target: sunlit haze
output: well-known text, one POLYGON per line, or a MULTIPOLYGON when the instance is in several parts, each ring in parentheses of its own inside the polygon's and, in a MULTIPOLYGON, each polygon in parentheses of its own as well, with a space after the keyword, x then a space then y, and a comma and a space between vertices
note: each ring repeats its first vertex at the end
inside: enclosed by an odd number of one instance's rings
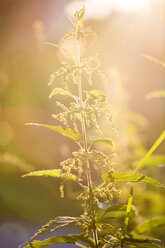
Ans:
POLYGON ((145 11, 149 9, 151 2, 150 0, 102 0, 100 5, 100 0, 90 0, 86 1, 75 1, 68 5, 67 8, 67 13, 68 11, 71 15, 78 7, 79 9, 82 5, 82 3, 84 3, 86 7, 87 13, 86 18, 103 18, 107 16, 112 12, 114 11, 117 12, 132 12, 145 11))

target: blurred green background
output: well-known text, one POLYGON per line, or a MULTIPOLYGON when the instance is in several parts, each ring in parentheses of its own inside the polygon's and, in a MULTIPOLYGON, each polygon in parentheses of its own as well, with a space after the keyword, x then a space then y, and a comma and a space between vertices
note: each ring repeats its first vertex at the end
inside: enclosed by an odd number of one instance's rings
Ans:
MULTIPOLYGON (((109 83, 107 92, 114 116, 119 136, 116 140, 118 157, 115 164, 122 170, 132 168, 143 156, 163 130, 165 118, 164 98, 145 99, 146 94, 152 91, 165 88, 165 68, 145 58, 142 54, 147 54, 165 62, 165 4, 164 0, 122 1, 101 1, 37 0, 33 1, 13 0, 0 0, 0 7, 0 226, 0 234, 1 240, 0 248, 13 248, 25 240, 40 225, 58 215, 79 215, 81 211, 80 203, 74 199, 78 190, 75 185, 69 184, 65 188, 66 198, 61 200, 59 191, 60 181, 44 178, 21 178, 21 174, 38 169, 59 168, 60 161, 66 159, 76 147, 73 143, 58 134, 51 133, 51 131, 24 125, 28 122, 34 122, 50 124, 54 124, 51 114, 57 111, 55 100, 48 100, 50 89, 47 85, 50 76, 58 67, 64 58, 56 49, 45 44, 45 41, 59 43, 71 25, 67 16, 73 14, 75 9, 84 2, 86 9, 86 23, 90 25, 97 34, 98 38, 93 46, 84 47, 82 55, 99 53, 103 71, 107 76, 109 83)), ((148 193, 142 193, 143 187, 136 191, 135 201, 142 217, 150 217, 165 214, 164 193, 158 189, 154 190, 148 188, 148 193)), ((165 146, 163 142, 156 152, 157 162, 150 163, 143 169, 145 173, 165 183, 164 176, 165 171, 163 154, 165 146)), ((123 193, 121 201, 126 202, 127 195, 123 193)), ((107 127, 107 135, 112 136, 111 129, 107 127)), ((164 237, 160 229, 156 235, 164 237)), ((93 87, 97 88, 97 79, 93 87)), ((101 124, 104 128, 104 119, 101 124)), ((68 43, 71 49, 73 45, 68 43)))

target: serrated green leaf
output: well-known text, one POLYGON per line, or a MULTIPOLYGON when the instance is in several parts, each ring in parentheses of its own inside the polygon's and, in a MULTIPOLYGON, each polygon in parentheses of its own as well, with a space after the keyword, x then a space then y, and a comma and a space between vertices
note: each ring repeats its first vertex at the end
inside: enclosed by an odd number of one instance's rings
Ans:
POLYGON ((54 88, 49 96, 49 98, 50 98, 55 95, 58 94, 65 95, 70 97, 75 100, 77 100, 77 97, 73 95, 68 91, 63 90, 65 89, 59 88, 55 88, 55 90, 54 88))
POLYGON ((111 146, 112 147, 114 147, 114 141, 113 143, 112 139, 108 138, 102 138, 94 137, 90 137, 90 139, 91 139, 93 143, 100 143, 98 142, 104 143, 111 146))
POLYGON ((76 56, 71 52, 67 49, 52 43, 46 42, 45 41, 46 44, 56 47, 61 50, 62 50, 66 53, 76 62, 76 56))
POLYGON ((75 141, 80 142, 82 139, 82 135, 79 133, 73 131, 72 129, 68 128, 64 128, 60 126, 51 126, 43 124, 33 123, 28 123, 25 125, 32 125, 37 126, 44 127, 59 133, 75 141))
POLYGON ((160 242, 160 240, 153 237, 143 235, 133 234, 128 234, 126 235, 125 235, 123 239, 124 241, 139 242, 144 242, 142 243, 149 242, 160 242))
MULTIPOLYGON (((55 244, 67 243, 71 243, 75 244, 76 239, 72 237, 68 237, 62 236, 60 237, 54 237, 46 239, 41 241, 39 240, 35 240, 32 242, 31 243, 34 248, 39 248, 55 244)), ((29 244, 24 247, 26 248, 31 248, 31 247, 29 244)))
POLYGON ((82 219, 77 217, 64 216, 61 216, 57 217, 53 220, 51 220, 46 224, 39 229, 28 241, 18 247, 19 248, 25 247, 24 246, 29 244, 37 238, 43 235, 51 233, 55 231, 56 230, 61 229, 73 224, 80 223, 82 219))
POLYGON ((107 97, 103 91, 97 90, 90 90, 92 91, 88 91, 87 94, 87 98, 94 99, 96 99, 100 101, 105 102, 107 98, 107 97))
POLYGON ((158 138, 150 149, 145 156, 138 165, 134 171, 135 172, 141 167, 146 160, 155 150, 160 144, 164 139, 165 137, 165 129, 158 138))
POLYGON ((135 232, 139 233, 140 234, 145 232, 150 231, 156 228, 158 228, 164 226, 165 226, 165 217, 155 217, 153 218, 148 220, 140 224, 135 228, 135 232))
POLYGON ((62 174, 62 171, 59 169, 52 169, 48 170, 41 170, 28 173, 22 176, 22 177, 33 176, 48 176, 57 178, 61 178, 63 179, 76 181, 77 179, 78 178, 74 175, 70 174, 65 175, 67 174, 62 174))
POLYGON ((151 92, 146 95, 146 99, 149 100, 153 98, 156 98, 165 97, 165 90, 159 90, 151 92))
POLYGON ((141 182, 150 184, 156 186, 165 188, 165 186, 158 182, 154 179, 140 174, 136 174, 132 172, 113 172, 111 173, 104 173, 102 176, 105 182, 113 182, 111 181, 120 182, 141 182))
POLYGON ((133 198, 133 187, 131 186, 129 197, 127 206, 126 213, 123 226, 123 235, 125 236, 128 226, 130 216, 132 204, 133 198))

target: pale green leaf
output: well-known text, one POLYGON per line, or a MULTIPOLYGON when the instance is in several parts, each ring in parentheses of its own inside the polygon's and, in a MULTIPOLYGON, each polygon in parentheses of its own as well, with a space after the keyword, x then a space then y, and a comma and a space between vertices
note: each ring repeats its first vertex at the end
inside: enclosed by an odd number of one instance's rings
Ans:
POLYGON ((148 232, 146 231, 151 231, 156 228, 158 228, 164 226, 165 226, 165 217, 155 217, 153 218, 148 220, 140 224, 136 227, 135 231, 140 234, 141 233, 148 232))
POLYGON ((46 42, 46 44, 57 47, 58 49, 62 50, 66 53, 76 62, 76 56, 71 52, 67 49, 52 43, 46 42))
POLYGON ((76 181, 77 179, 78 178, 74 175, 70 174, 62 174, 62 171, 59 169, 52 169, 48 170, 41 170, 28 173, 22 176, 22 177, 33 176, 48 176, 57 178, 61 178, 63 179, 76 181))
POLYGON ((114 147, 114 143, 112 139, 108 138, 102 138, 94 137, 90 137, 90 139, 91 139, 93 143, 102 143, 112 146, 110 147, 114 147))
POLYGON ((92 91, 88 91, 87 94, 87 98, 94 99, 104 102, 106 101, 107 97, 103 91, 97 90, 90 90, 92 91))
POLYGON ((46 239, 41 241, 39 240, 33 240, 35 241, 31 242, 32 246, 29 245, 31 244, 26 245, 25 248, 29 248, 33 247, 35 248, 39 248, 55 244, 70 243, 76 244, 75 243, 76 239, 72 237, 68 237, 63 236, 59 237, 54 237, 46 239))
POLYGON ((146 95, 146 99, 149 100, 153 98, 156 98, 165 97, 165 90, 159 90, 151 92, 146 95))
POLYGON ((113 172, 111 173, 104 173, 102 176, 105 182, 113 182, 111 181, 120 182, 141 182, 150 184, 156 186, 165 188, 165 186, 158 182, 154 179, 140 174, 136 174, 132 172, 113 172))
POLYGON ((135 172, 141 167, 146 160, 155 150, 160 144, 164 139, 165 137, 165 129, 158 138, 150 149, 145 156, 138 165, 134 171, 135 172))
POLYGON ((50 98, 55 95, 58 94, 65 95, 72 98, 72 99, 77 100, 77 97, 73 95, 68 91, 65 90, 61 88, 55 88, 55 90, 54 88, 49 96, 49 98, 50 98))
POLYGON ((52 169, 48 170, 41 170, 28 173, 22 176, 22 177, 33 176, 48 176, 52 177, 59 178, 61 177, 62 171, 59 169, 52 169))
POLYGON ((146 54, 143 54, 142 56, 151 61, 160 65, 165 68, 165 63, 162 61, 156 58, 146 54))
POLYGON ((125 237, 125 235, 127 231, 129 221, 131 210, 132 203, 133 199, 133 188, 131 185, 131 189, 130 192, 127 206, 126 213, 123 226, 123 234, 125 237))
POLYGON ((57 132, 75 141, 80 142, 82 139, 82 135, 79 133, 73 131, 72 129, 68 128, 64 128, 60 126, 51 126, 43 124, 33 123, 28 123, 25 125, 32 125, 37 126, 44 127, 57 132))

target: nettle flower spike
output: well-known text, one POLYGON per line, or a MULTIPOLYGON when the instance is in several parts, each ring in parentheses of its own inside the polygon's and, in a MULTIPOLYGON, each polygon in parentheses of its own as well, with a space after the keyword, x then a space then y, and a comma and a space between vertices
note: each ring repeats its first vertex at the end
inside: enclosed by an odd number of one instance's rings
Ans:
MULTIPOLYGON (((146 236, 137 233, 141 231, 141 227, 128 232, 129 221, 136 213, 135 208, 132 204, 133 200, 133 187, 132 185, 128 199, 128 204, 117 204, 115 196, 119 197, 120 191, 116 185, 118 182, 123 183, 144 183, 159 187, 164 189, 165 186, 151 178, 140 174, 136 174, 136 170, 139 169, 165 137, 165 130, 161 135, 147 154, 137 167, 134 172, 123 172, 115 171, 113 159, 115 155, 113 151, 114 147, 114 143, 111 137, 105 137, 104 131, 99 124, 99 119, 105 117, 110 122, 112 130, 116 131, 110 106, 107 103, 107 98, 106 93, 97 89, 92 89, 88 91, 84 88, 82 76, 85 76, 92 86, 92 77, 94 73, 100 80, 106 81, 104 74, 100 71, 101 64, 97 56, 93 56, 81 59, 81 41, 86 42, 87 38, 95 36, 92 30, 84 27, 84 22, 85 6, 80 11, 76 11, 74 17, 71 21, 74 27, 64 38, 64 41, 69 38, 75 39, 77 45, 76 56, 62 46, 50 43, 47 43, 66 53, 72 59, 72 63, 64 62, 59 69, 50 76, 49 86, 57 79, 61 77, 63 82, 67 87, 64 88, 56 82, 57 87, 52 90, 49 96, 50 99, 54 98, 56 99, 57 95, 61 95, 68 100, 67 104, 56 100, 57 106, 61 109, 61 112, 51 115, 62 124, 59 126, 51 126, 46 124, 30 123, 27 124, 46 128, 59 133, 78 145, 78 149, 72 152, 72 157, 65 160, 60 163, 61 169, 55 169, 35 171, 25 175, 22 177, 35 176, 46 176, 61 180, 60 189, 61 197, 64 197, 65 185, 68 181, 75 183, 80 186, 80 191, 77 200, 81 200, 82 206, 82 213, 80 217, 61 216, 50 221, 45 225, 25 243, 18 247, 37 248, 62 243, 71 243, 79 247, 87 248, 88 247, 94 248, 137 247, 160 248, 158 244, 159 240, 146 236), (52 234, 58 229, 62 229, 71 225, 75 225, 79 227, 80 233, 63 236, 55 236, 45 239, 38 239, 43 235, 48 234, 52 234), (98 145, 105 149, 106 153, 99 150, 98 145), (73 83, 75 87, 74 94, 67 89, 73 89, 73 83)), ((157 219, 157 226, 161 225, 163 219, 157 219)))

